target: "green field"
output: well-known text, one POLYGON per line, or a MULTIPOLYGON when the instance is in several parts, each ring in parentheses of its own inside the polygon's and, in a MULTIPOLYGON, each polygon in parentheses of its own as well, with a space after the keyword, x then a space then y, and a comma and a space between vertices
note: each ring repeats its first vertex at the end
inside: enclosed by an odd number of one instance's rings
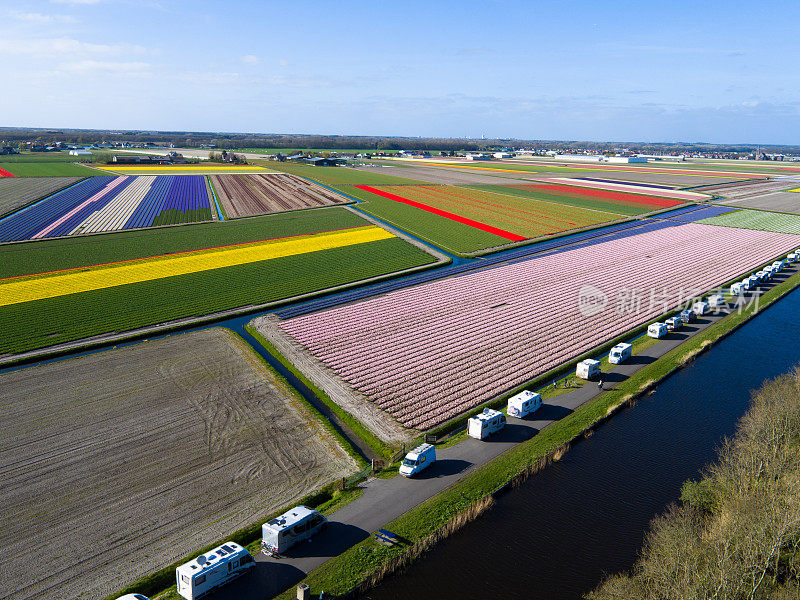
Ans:
POLYGON ((45 160, 33 162, 25 162, 21 161, 7 162, 5 156, 0 163, 1 168, 19 177, 40 177, 71 176, 82 177, 104 175, 106 174, 78 163, 52 160, 45 160))
POLYGON ((394 238, 332 249, 162 279, 4 306, 0 308, 0 327, 4 333, 0 341, 0 353, 16 353, 110 332, 123 332, 131 329, 188 317, 196 317, 227 309, 278 301, 290 297, 434 262, 431 255, 399 238, 394 238))
POLYGON ((488 185, 470 185, 469 188, 516 196, 593 210, 629 216, 634 216, 656 210, 657 207, 626 205, 582 197, 570 197, 545 193, 528 189, 521 189, 516 187, 488 185))
POLYGON ((800 235, 800 216, 791 214, 749 209, 744 209, 697 221, 697 223, 721 226, 796 234, 800 235))
POLYGON ((0 271, 3 277, 9 277, 133 259, 220 246, 341 229, 366 225, 364 219, 343 208, 333 207, 239 219, 232 221, 191 224, 167 229, 129 230, 99 235, 81 236, 48 240, 40 240, 3 245, 0 254, 0 271))
POLYGON ((507 239, 414 207, 381 197, 348 185, 340 186, 336 188, 349 195, 362 200, 356 207, 367 212, 435 245, 458 254, 471 253, 511 243, 507 239))
POLYGON ((357 169, 345 167, 325 167, 274 161, 249 161, 253 164, 257 164, 266 168, 293 174, 311 179, 320 183, 331 187, 341 185, 409 185, 426 183, 415 180, 395 176, 382 173, 380 168, 376 168, 372 171, 362 171, 357 169))

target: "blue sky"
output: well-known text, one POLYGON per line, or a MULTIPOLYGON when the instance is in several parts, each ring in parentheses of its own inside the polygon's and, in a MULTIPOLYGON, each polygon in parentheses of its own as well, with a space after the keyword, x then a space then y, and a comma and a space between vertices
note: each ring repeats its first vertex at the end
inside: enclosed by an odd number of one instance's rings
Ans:
POLYGON ((800 143, 799 4, 733 2, 461 1, 284 2, 105 0, 0 1, 0 80, 9 84, 0 96, 0 125, 21 126, 461 137, 506 137, 544 139, 800 143))

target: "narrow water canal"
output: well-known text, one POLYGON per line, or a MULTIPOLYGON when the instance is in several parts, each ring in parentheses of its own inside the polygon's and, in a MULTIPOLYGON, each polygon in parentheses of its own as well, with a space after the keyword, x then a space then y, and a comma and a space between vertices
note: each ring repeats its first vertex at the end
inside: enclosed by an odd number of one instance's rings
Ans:
POLYGON ((679 498, 682 481, 697 477, 703 466, 714 460, 715 451, 724 436, 734 434, 736 422, 747 409, 751 390, 759 387, 763 380, 789 371, 800 359, 800 288, 772 306, 640 400, 635 407, 618 414, 591 437, 575 445, 562 460, 501 497, 490 512, 431 551, 405 571, 391 577, 362 597, 372 600, 435 598, 481 599, 500 598, 575 600, 600 583, 605 575, 630 568, 640 550, 650 520, 679 498))

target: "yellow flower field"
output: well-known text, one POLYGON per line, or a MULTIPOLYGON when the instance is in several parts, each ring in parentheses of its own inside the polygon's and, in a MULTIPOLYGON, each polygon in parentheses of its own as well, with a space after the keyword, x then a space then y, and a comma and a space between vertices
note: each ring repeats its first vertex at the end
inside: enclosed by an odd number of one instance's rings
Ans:
POLYGON ((0 280, 0 306, 4 306, 42 299, 147 281, 227 267, 392 238, 396 236, 379 227, 370 225, 356 228, 265 241, 135 260, 119 263, 0 280))

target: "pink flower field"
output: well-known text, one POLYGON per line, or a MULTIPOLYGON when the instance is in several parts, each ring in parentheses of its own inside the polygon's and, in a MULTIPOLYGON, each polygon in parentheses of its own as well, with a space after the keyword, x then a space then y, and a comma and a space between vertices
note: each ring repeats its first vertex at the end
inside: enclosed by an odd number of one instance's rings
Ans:
POLYGON ((686 302, 690 297, 721 284, 799 245, 800 236, 697 224, 686 224, 642 233, 430 283, 283 321, 279 325, 321 362, 407 428, 428 429, 533 378, 686 302), (586 317, 579 308, 579 296, 599 298, 595 314, 586 317))

